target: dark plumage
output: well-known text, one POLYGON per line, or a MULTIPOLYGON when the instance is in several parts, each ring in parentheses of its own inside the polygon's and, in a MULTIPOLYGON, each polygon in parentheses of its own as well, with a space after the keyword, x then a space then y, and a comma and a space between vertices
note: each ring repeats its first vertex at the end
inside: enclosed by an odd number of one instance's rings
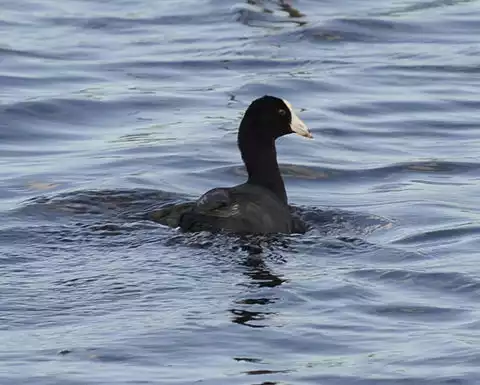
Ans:
POLYGON ((277 161, 276 155, 275 140, 280 137, 294 132, 305 137, 312 137, 306 126, 297 116, 287 101, 271 96, 264 96, 252 102, 244 114, 238 133, 238 145, 248 173, 248 179, 245 183, 229 188, 216 188, 207 192, 199 198, 195 204, 180 216, 179 225, 183 231, 217 231, 222 230, 238 233, 286 233, 305 232, 305 226, 300 220, 292 215, 289 208, 284 184, 277 161))

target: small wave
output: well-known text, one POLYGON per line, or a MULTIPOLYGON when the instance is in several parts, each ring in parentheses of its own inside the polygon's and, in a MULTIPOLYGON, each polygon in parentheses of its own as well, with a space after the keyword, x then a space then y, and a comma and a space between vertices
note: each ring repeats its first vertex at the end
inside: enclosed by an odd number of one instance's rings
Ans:
POLYGON ((432 9, 449 7, 468 4, 473 3, 478 1, 476 0, 435 0, 431 1, 427 1, 417 2, 413 4, 394 8, 386 11, 377 12, 371 14, 377 16, 405 16, 405 15, 423 11, 432 9))
POLYGON ((283 44, 300 40, 305 40, 317 44, 365 43, 383 44, 400 43, 416 43, 424 45, 430 43, 449 43, 458 41, 458 36, 461 35, 463 40, 468 39, 472 43, 476 43, 471 37, 470 31, 476 27, 477 20, 471 20, 470 25, 465 25, 465 19, 458 22, 448 20, 443 24, 421 20, 421 21, 413 19, 408 21, 378 15, 361 17, 340 17, 314 22, 310 22, 301 28, 285 30, 267 37, 283 44), (449 29, 449 34, 445 34, 445 28, 449 29))
POLYGON ((5 129, 0 130, 0 143, 20 141, 22 143, 33 140, 37 141, 41 140, 62 139, 77 139, 85 135, 88 128, 95 129, 88 122, 95 121, 95 128, 102 120, 104 124, 111 119, 114 113, 124 114, 126 105, 131 109, 142 107, 152 108, 152 99, 142 98, 130 98, 126 100, 99 100, 76 98, 52 98, 28 101, 14 102, 0 106, 1 124, 5 129), (83 130, 72 130, 70 126, 81 126, 83 130))
POLYGON ((480 295, 480 281, 477 279, 468 275, 455 272, 442 272, 434 271, 426 272, 409 270, 387 269, 359 269, 348 273, 357 278, 362 279, 375 280, 392 284, 405 286, 406 289, 420 290, 423 292, 426 288, 438 293, 457 295, 465 295, 470 296, 477 300, 480 295))
MULTIPOLYGON (((225 234, 197 233, 179 233, 173 229, 178 225, 178 214, 192 205, 192 198, 169 192, 153 190, 105 190, 101 191, 81 191, 34 198, 10 213, 10 217, 22 221, 27 220, 33 224, 39 221, 46 228, 35 227, 36 237, 48 236, 51 242, 63 240, 75 242, 81 238, 90 239, 118 238, 118 244, 134 246, 141 242, 152 242, 161 240, 169 246, 177 245, 216 249, 220 251, 226 247, 232 250, 237 249, 253 253, 269 253, 294 241, 299 236, 271 235, 257 235, 241 236, 225 234), (142 235, 141 241, 135 238, 138 231, 158 233, 154 238, 145 240, 142 235), (47 225, 51 222, 56 223, 52 228, 47 225)), ((320 209, 313 207, 292 207, 293 211, 307 223, 310 229, 307 235, 301 239, 307 240, 317 236, 344 237, 338 241, 354 245, 349 237, 369 234, 376 230, 388 228, 391 222, 377 216, 345 211, 320 209)), ((3 233, 7 237, 14 236, 20 239, 18 232, 13 228, 3 233)))
POLYGON ((157 205, 167 204, 178 201, 181 198, 176 194, 158 190, 139 189, 137 190, 89 190, 65 193, 54 196, 42 196, 31 199, 19 208, 12 212, 17 216, 27 215, 32 216, 37 214, 41 215, 50 212, 58 214, 63 213, 68 216, 85 215, 107 215, 111 217, 127 217, 132 216, 136 219, 142 218, 146 211, 157 205))
MULTIPOLYGON (((375 180, 379 180, 383 181, 387 178, 396 177, 400 178, 405 177, 410 177, 417 174, 434 175, 438 174, 455 175, 470 173, 477 173, 480 169, 480 163, 467 162, 433 161, 428 161, 408 162, 389 165, 380 167, 356 169, 346 169, 338 168, 301 165, 285 164, 280 164, 280 169, 283 177, 287 179, 310 180, 314 181, 319 179, 323 183, 343 181, 352 181, 370 183, 375 180)), ((242 166, 228 166, 224 167, 215 167, 205 170, 206 173, 223 174, 227 174, 239 176, 247 176, 246 169, 242 166)))
POLYGON ((66 17, 45 17, 41 19, 44 23, 56 26, 67 26, 81 28, 85 30, 101 30, 107 32, 116 33, 123 32, 131 34, 136 32, 135 29, 146 26, 168 26, 177 27, 181 25, 191 25, 194 19, 194 25, 207 25, 218 21, 223 15, 219 12, 213 13, 206 11, 200 12, 185 15, 171 14, 152 17, 141 15, 134 16, 130 14, 123 16, 116 16, 66 17))
MULTIPOLYGON (((0 57, 4 58, 9 57, 15 57, 15 56, 28 58, 51 59, 56 60, 60 60, 66 58, 60 53, 53 53, 49 52, 49 53, 42 51, 43 52, 32 50, 33 49, 25 50, 16 49, 9 47, 5 47, 0 47, 0 57)), ((70 57, 67 59, 71 59, 70 57)))
POLYGON ((428 231, 425 231, 419 234, 411 235, 402 238, 394 241, 392 243, 403 245, 407 245, 428 244, 442 242, 443 243, 451 242, 453 238, 463 242, 466 238, 477 237, 480 235, 480 225, 470 225, 468 226, 463 226, 455 228, 440 229, 428 231))
POLYGON ((399 74, 410 73, 412 72, 421 74, 425 73, 432 74, 437 74, 438 77, 443 76, 446 74, 480 74, 480 68, 477 64, 467 65, 441 64, 424 64, 410 64, 394 65, 390 64, 387 66, 380 65, 370 67, 369 71, 373 72, 384 71, 391 73, 391 71, 395 71, 399 74))
POLYGON ((449 308, 437 306, 419 305, 400 303, 397 304, 379 305, 360 305, 354 306, 360 311, 373 315, 385 317, 389 319, 393 318, 400 319, 406 319, 410 322, 416 321, 436 323, 442 321, 447 321, 456 320, 459 315, 460 314, 465 312, 465 310, 460 308, 449 308))
POLYGON ((422 27, 417 24, 400 21, 375 18, 335 18, 311 25, 305 27, 298 31, 292 31, 291 34, 295 34, 301 39, 309 40, 314 43, 362 42, 369 43, 386 43, 411 41, 415 40, 417 36, 428 36, 429 31, 426 27, 422 27))

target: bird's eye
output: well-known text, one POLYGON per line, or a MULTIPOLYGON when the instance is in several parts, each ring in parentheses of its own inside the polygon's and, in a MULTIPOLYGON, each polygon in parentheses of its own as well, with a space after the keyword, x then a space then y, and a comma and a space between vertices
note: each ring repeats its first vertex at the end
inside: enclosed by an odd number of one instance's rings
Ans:
POLYGON ((281 116, 285 116, 286 115, 286 111, 283 109, 279 109, 278 112, 281 116))

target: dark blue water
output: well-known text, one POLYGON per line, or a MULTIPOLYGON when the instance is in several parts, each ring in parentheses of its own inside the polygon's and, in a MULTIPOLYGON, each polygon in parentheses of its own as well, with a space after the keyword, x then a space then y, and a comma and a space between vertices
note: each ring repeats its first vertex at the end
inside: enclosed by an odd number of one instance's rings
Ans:
POLYGON ((460 385, 480 383, 480 213, 479 204, 480 166, 480 2, 472 0, 298 1, 97 1, 5 0, 0 17, 0 347, 0 381, 1 385, 185 384, 460 385), (240 238, 205 233, 186 235, 145 218, 166 203, 190 201, 211 187, 239 184, 246 177, 234 140, 241 115, 252 99, 269 93, 289 100, 313 132, 315 141, 289 136, 279 141, 278 152, 291 204, 303 211, 313 227, 306 235, 240 238))

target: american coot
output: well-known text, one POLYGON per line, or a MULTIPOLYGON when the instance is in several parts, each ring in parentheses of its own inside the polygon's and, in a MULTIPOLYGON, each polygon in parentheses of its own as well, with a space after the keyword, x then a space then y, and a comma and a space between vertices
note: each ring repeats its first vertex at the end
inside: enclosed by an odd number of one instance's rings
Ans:
POLYGON ((246 111, 240 125, 238 136, 238 145, 248 173, 248 179, 245 183, 229 188, 215 188, 205 193, 185 212, 180 216, 178 224, 183 231, 218 231, 223 230, 236 233, 305 233, 305 226, 299 219, 292 215, 289 207, 284 183, 277 163, 275 141, 278 138, 291 133, 295 133, 308 138, 313 138, 307 127, 294 112, 290 104, 285 100, 271 96, 264 96, 253 101, 246 111))

